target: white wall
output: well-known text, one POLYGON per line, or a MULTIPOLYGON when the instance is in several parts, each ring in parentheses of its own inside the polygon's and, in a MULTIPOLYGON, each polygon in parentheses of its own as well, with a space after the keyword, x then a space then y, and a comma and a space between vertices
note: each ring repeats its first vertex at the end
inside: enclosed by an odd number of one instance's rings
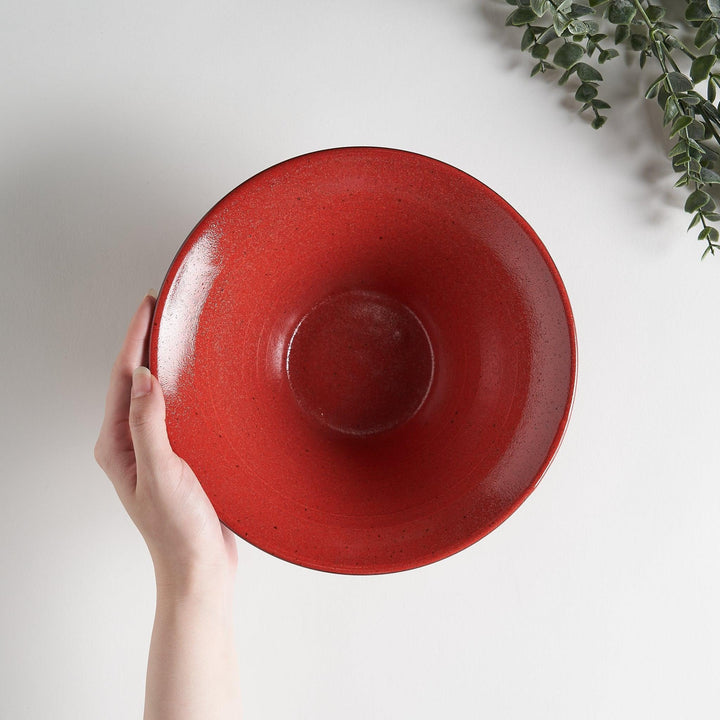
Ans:
POLYGON ((580 347, 579 382, 573 416, 560 452, 537 490, 509 521, 475 546, 433 566, 392 576, 350 579, 297 568, 241 543, 236 613, 247 719, 324 718, 715 718, 720 706, 720 570, 720 477, 718 459, 720 257, 702 262, 668 171, 653 114, 637 99, 639 76, 619 59, 607 71, 616 84, 605 96, 614 106, 607 127, 597 133, 575 114, 564 89, 528 75, 532 62, 518 53, 519 32, 503 27, 504 5, 468 0, 260 1, 45 3, 5 2, 0 25, 0 243, 2 466, 0 486, 0 678, 0 718, 121 719, 141 716, 146 662, 154 607, 153 574, 145 546, 92 456, 110 368, 130 316, 148 287, 158 287, 176 250, 197 220, 228 190, 270 164, 311 150, 350 144, 394 146, 430 155, 460 167, 490 185, 521 212, 544 240, 564 278, 575 311, 580 347))

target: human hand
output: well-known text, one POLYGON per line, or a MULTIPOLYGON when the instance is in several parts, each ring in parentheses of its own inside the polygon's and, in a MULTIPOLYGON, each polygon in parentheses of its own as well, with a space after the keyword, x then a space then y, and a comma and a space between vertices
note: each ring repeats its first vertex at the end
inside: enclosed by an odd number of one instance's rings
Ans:
POLYGON ((190 588, 196 581, 231 580, 237 566, 237 548, 234 534, 219 521, 216 512, 191 468, 170 448, 165 421, 165 402, 159 382, 148 370, 148 345, 155 297, 148 293, 131 320, 126 337, 112 370, 103 423, 95 448, 95 458, 112 482, 123 505, 147 543, 155 569, 157 585, 182 590, 190 588))

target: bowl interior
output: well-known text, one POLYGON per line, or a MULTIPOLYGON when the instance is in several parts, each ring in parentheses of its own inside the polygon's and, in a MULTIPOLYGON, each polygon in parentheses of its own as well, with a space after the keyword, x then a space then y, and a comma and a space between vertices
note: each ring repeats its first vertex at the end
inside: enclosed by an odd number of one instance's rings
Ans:
POLYGON ((224 523, 242 537, 278 557, 313 568, 348 573, 378 573, 410 568, 440 559, 473 543, 505 519, 533 489, 555 452, 569 413, 575 379, 575 337, 569 303, 556 269, 536 235, 512 208, 483 184, 451 166, 411 153, 377 148, 347 148, 311 154, 282 163, 249 180, 220 201, 195 228, 173 262, 159 296, 151 341, 151 364, 166 394, 168 431, 174 448, 194 469, 224 523))

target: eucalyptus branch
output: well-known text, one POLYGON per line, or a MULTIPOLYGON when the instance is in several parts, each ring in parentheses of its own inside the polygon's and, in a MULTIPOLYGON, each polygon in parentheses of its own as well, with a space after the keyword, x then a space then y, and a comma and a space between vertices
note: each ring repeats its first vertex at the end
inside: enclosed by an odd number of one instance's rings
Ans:
POLYGON ((594 116, 591 125, 598 129, 608 119, 599 112, 610 108, 609 104, 598 97, 599 84, 604 78, 597 68, 581 60, 586 54, 589 59, 597 50, 600 65, 619 54, 616 50, 603 48, 601 44, 608 36, 603 33, 599 33, 597 22, 584 20, 585 16, 594 14, 592 8, 574 3, 570 0, 508 0, 509 4, 515 5, 517 9, 507 18, 506 24, 526 27, 521 42, 521 50, 527 50, 537 61, 531 72, 531 76, 551 70, 563 70, 557 84, 564 85, 575 75, 580 82, 575 92, 575 99, 582 104, 579 112, 592 109, 594 116), (549 61, 551 45, 555 53, 549 61), (541 23, 546 17, 550 21, 545 24, 541 23))
POLYGON ((715 202, 708 191, 712 185, 720 184, 720 107, 715 105, 720 83, 720 0, 686 0, 685 29, 694 30, 694 49, 689 48, 673 31, 679 28, 665 21, 666 9, 647 0, 587 0, 588 6, 566 0, 505 0, 516 9, 508 16, 506 24, 525 28, 521 44, 537 61, 530 74, 560 69, 564 71, 558 81, 562 86, 574 75, 580 81, 574 97, 582 104, 581 111, 592 109, 594 116, 591 125, 600 128, 608 119, 599 112, 611 106, 597 97, 602 75, 590 61, 597 50, 597 64, 602 64, 618 55, 618 50, 601 46, 614 26, 614 43, 636 53, 641 67, 650 59, 656 61, 661 72, 648 88, 644 97, 657 100, 663 112, 663 123, 677 140, 669 154, 673 169, 680 174, 676 187, 689 186, 691 191, 685 203, 685 210, 693 216, 689 228, 700 225, 698 239, 705 242, 703 257, 720 249, 720 232, 709 224, 720 222, 715 202), (689 73, 684 73, 674 55, 677 51, 690 66, 689 73), (708 54, 704 49, 712 40, 712 51, 708 54), (550 61, 550 45, 554 52, 550 61))
MULTIPOLYGON (((706 189, 707 185, 720 182, 720 178, 713 168, 719 158, 717 153, 702 145, 700 141, 719 137, 712 122, 708 122, 708 116, 703 97, 694 90, 695 83, 699 83, 706 79, 716 60, 715 56, 700 56, 688 53, 693 59, 689 78, 680 71, 674 62, 672 71, 666 66, 672 50, 681 43, 663 27, 659 26, 660 18, 652 19, 648 14, 641 0, 631 0, 646 27, 651 44, 651 49, 661 68, 662 93, 658 87, 657 98, 664 110, 663 121, 665 125, 671 124, 670 138, 677 134, 680 138, 670 154, 674 169, 682 174, 675 186, 693 185, 694 189, 686 200, 685 210, 693 215, 689 229, 701 222, 702 227, 697 239, 707 242, 703 257, 720 249, 718 229, 709 226, 707 221, 719 221, 720 217, 716 212, 716 204, 706 189), (702 121, 696 119, 699 110, 702 121)), ((705 101, 716 111, 709 101, 705 101)))

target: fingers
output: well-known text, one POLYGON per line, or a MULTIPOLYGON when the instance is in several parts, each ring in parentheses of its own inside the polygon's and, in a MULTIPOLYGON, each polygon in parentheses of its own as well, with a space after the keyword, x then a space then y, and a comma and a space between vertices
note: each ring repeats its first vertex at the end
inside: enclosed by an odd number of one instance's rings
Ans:
POLYGON ((134 372, 132 378, 132 389, 130 395, 129 424, 136 459, 138 479, 146 472, 155 475, 157 470, 163 469, 174 455, 169 442, 165 421, 166 409, 161 387, 156 378, 152 376, 146 367, 139 367, 134 372))
POLYGON ((143 300, 130 322, 126 336, 119 354, 116 359, 111 376, 111 380, 106 405, 106 417, 111 423, 118 422, 127 422, 130 398, 131 377, 134 369, 142 365, 147 365, 148 344, 151 327, 152 316, 156 301, 153 295, 147 294, 143 300))
POLYGON ((148 343, 155 300, 154 294, 148 293, 141 303, 130 322, 124 342, 113 366, 105 407, 105 415, 95 451, 95 456, 99 463, 106 471, 131 456, 132 446, 128 422, 130 403, 130 393, 132 372, 137 367, 147 363, 148 343))

